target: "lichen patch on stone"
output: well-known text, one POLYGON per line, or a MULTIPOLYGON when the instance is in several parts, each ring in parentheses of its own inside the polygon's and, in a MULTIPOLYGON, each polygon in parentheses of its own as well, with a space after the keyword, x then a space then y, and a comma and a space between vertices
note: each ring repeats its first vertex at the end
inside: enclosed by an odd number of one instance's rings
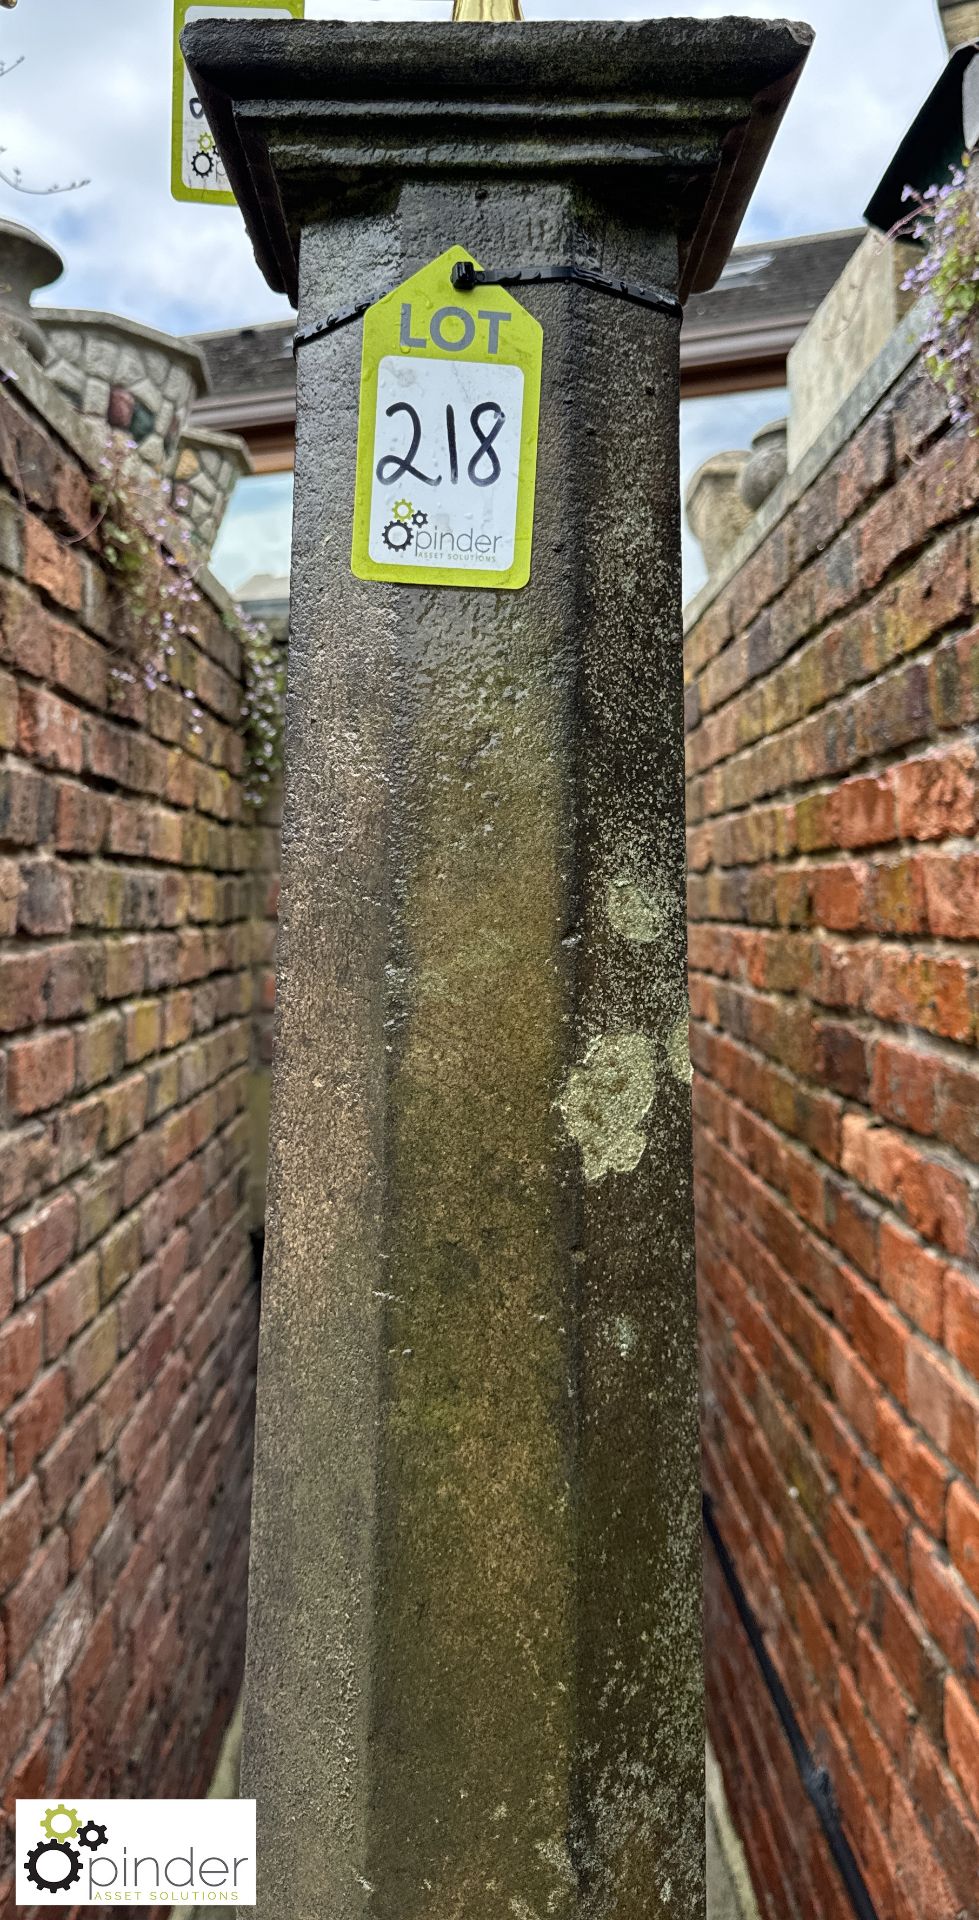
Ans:
POLYGON ((618 1315, 615 1320, 611 1332, 614 1345, 622 1358, 627 1359, 631 1354, 637 1343, 638 1335, 635 1323, 627 1315, 618 1315))
POLYGON ((693 1077, 689 1039, 689 1015, 685 1011, 671 1029, 667 1041, 667 1057, 672 1072, 679 1081, 690 1084, 693 1077))
POLYGON ((609 1172, 629 1172, 637 1166, 648 1144, 641 1124, 651 1107, 656 1085, 655 1049, 652 1040, 643 1032, 627 1031, 596 1037, 589 1045, 582 1063, 571 1070, 556 1104, 572 1137, 581 1150, 585 1180, 595 1182, 609 1172))
POLYGON ((663 931, 667 916, 667 904, 659 893, 651 894, 635 881, 625 876, 618 876, 609 882, 606 891, 606 912, 613 930, 625 939, 638 943, 648 943, 656 940, 663 931))

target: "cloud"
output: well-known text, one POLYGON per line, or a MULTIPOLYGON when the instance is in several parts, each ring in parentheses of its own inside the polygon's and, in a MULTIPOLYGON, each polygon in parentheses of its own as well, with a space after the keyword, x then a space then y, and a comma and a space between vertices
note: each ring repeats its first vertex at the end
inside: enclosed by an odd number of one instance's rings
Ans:
MULTIPOLYGON (((67 274, 48 297, 62 304, 110 309, 179 332, 272 318, 286 309, 258 274, 237 210, 178 205, 169 196, 171 0, 21 0, 16 12, 2 15, 0 57, 25 56, 24 65, 0 82, 2 142, 31 185, 88 174, 91 185, 64 197, 32 198, 0 188, 0 215, 36 227, 62 249, 67 274)), ((941 66, 942 44, 931 0, 873 0, 811 0, 806 10, 817 31, 816 46, 747 218, 745 237, 760 238, 853 225, 893 150, 941 66)), ((447 18, 449 0, 350 0, 347 6, 308 0, 308 17, 383 18, 447 18)), ((781 0, 667 0, 663 5, 618 0, 615 17, 782 13, 781 0)), ((592 17, 603 12, 598 0, 525 0, 531 18, 592 17)))

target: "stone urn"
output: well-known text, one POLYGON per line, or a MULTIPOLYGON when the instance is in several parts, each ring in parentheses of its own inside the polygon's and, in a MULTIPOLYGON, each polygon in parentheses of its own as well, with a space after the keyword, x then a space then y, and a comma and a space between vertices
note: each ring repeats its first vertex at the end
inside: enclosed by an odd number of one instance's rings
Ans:
POLYGON ((787 452, 788 422, 785 417, 769 423, 753 436, 751 453, 740 476, 740 497, 751 513, 755 513, 774 491, 786 474, 788 465, 787 452))
POLYGON ((5 325, 17 335, 35 358, 44 363, 48 357, 48 350, 43 330, 30 306, 31 295, 36 289, 50 285, 62 275, 64 264, 56 249, 32 231, 13 222, 0 219, 0 326, 5 325))
POLYGON ((190 429, 182 436, 174 473, 173 506, 188 526, 195 544, 204 557, 209 556, 237 481, 254 470, 246 443, 238 437, 203 429, 190 429))
POLYGON ((48 374, 83 415, 103 430, 110 428, 134 446, 139 457, 156 472, 171 477, 191 405, 208 387, 203 354, 193 344, 114 315, 89 311, 47 309, 38 313, 49 350, 48 374))
POLYGON ((750 457, 747 450, 721 452, 711 456, 693 475, 686 490, 684 503, 688 522, 701 548, 709 576, 715 574, 751 518, 751 512, 742 499, 739 488, 743 470, 750 457))

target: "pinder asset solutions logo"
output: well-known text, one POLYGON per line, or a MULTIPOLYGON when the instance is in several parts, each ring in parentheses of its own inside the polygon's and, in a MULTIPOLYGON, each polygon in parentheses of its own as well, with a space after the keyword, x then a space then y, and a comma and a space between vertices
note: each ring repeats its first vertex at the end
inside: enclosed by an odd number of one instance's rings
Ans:
POLYGON ((107 1904, 226 1905, 254 1906, 256 1896, 255 1804, 253 1800, 92 1800, 83 1805, 19 1800, 16 1804, 16 1900, 18 1905, 94 1906, 107 1904))

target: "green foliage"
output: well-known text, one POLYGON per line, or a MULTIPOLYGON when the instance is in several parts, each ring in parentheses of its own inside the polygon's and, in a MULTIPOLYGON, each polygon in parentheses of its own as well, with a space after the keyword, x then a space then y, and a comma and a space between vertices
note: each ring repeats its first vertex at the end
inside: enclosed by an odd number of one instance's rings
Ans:
POLYGON ((904 197, 914 205, 898 231, 924 244, 923 258, 906 274, 904 287, 924 297, 930 310, 924 335, 925 361, 930 375, 948 397, 951 420, 974 433, 979 429, 979 184, 970 172, 970 156, 965 156, 962 165, 952 171, 949 181, 920 195, 906 187, 904 197))
POLYGON ((253 621, 239 608, 232 624, 242 645, 244 688, 242 718, 246 755, 246 800, 253 809, 259 810, 267 799, 282 768, 283 754, 283 719, 286 673, 285 651, 272 639, 264 625, 253 621))

